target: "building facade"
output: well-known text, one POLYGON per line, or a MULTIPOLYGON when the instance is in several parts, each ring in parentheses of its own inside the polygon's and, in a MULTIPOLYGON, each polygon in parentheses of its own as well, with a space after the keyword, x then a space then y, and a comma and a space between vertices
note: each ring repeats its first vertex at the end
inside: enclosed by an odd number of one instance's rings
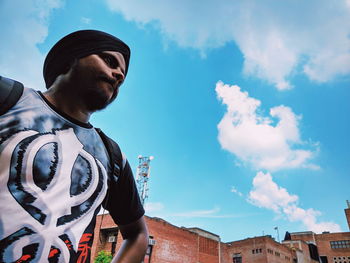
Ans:
MULTIPOLYGON (((350 232, 333 233, 325 232, 321 234, 316 234, 312 232, 308 231, 304 232, 290 233, 290 240, 283 241, 284 244, 293 247, 300 247, 300 244, 306 243, 309 247, 309 253, 312 259, 317 260, 322 263, 350 263, 350 232)), ((302 249, 303 251, 308 250, 306 249, 302 249)))
POLYGON ((232 263, 252 262, 257 263, 264 263, 268 262, 270 263, 295 262, 296 256, 295 250, 291 249, 288 247, 280 243, 275 241, 271 236, 260 236, 232 242, 225 243, 225 248, 226 254, 223 262, 232 263))
MULTIPOLYGON (((221 262, 220 257, 221 244, 220 237, 207 231, 197 228, 191 228, 177 227, 162 219, 158 218, 145 217, 149 230, 149 244, 144 263, 188 263, 204 263, 221 262)), ((109 214, 98 216, 95 229, 94 244, 91 253, 92 258, 96 257, 99 251, 104 250, 114 254, 119 248, 122 241, 122 238, 117 229, 117 228, 109 214)))
MULTIPOLYGON (((316 234, 310 231, 302 232, 287 233, 284 239, 281 243, 276 241, 270 236, 262 236, 249 238, 242 240, 230 242, 221 242, 220 236, 199 228, 192 228, 178 227, 160 218, 146 216, 146 221, 149 228, 149 244, 144 263, 289 263, 350 263, 350 232, 333 233, 325 232, 321 234, 316 234)), ((117 227, 113 221, 109 214, 98 215, 95 230, 94 243, 91 254, 93 260, 101 250, 107 251, 113 254, 119 249, 122 239, 117 227)), ((350 227, 350 203, 345 211, 345 214, 350 227)))

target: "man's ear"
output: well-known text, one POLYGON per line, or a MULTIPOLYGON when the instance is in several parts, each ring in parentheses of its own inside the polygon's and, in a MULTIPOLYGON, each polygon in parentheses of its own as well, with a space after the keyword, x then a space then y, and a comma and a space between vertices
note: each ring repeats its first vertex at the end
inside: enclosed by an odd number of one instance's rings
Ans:
POLYGON ((65 74, 69 72, 71 68, 72 68, 78 63, 78 59, 76 58, 73 59, 73 60, 68 63, 67 64, 64 69, 64 71, 60 74, 65 74))
POLYGON ((60 71, 58 75, 56 77, 52 82, 53 83, 45 83, 47 84, 46 88, 49 89, 60 81, 64 76, 65 75, 71 70, 73 66, 77 63, 78 59, 77 60, 76 58, 71 61, 67 63, 65 64, 67 65, 62 66, 60 71))
POLYGON ((68 63, 66 64, 68 65, 64 66, 61 72, 55 79, 48 89, 58 83, 74 66, 78 63, 78 59, 76 57, 75 59, 68 63))

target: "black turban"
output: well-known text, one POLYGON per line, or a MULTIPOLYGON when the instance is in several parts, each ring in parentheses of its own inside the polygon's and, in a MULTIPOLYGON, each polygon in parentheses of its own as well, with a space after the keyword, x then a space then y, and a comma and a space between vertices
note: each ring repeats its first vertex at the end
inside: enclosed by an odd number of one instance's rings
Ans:
POLYGON ((71 63, 75 60, 92 54, 96 54, 105 51, 115 51, 119 52, 123 55, 126 64, 125 75, 126 76, 128 70, 130 55, 130 49, 125 43, 116 37, 101 31, 93 30, 81 30, 72 33, 64 37, 55 44, 51 49, 45 59, 43 70, 44 79, 46 84, 46 88, 50 87, 58 76, 67 72, 71 63))

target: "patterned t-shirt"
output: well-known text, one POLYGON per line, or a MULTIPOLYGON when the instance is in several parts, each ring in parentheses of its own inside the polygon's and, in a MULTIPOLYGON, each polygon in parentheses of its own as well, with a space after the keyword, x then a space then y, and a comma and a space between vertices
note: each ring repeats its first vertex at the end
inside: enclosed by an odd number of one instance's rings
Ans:
MULTIPOLYGON (((101 138, 91 124, 81 123, 58 111, 39 93, 31 89, 25 88, 22 96, 15 106, 6 113, 0 117, 0 262, 89 262, 96 216, 101 205, 106 196, 107 190, 109 166, 109 157, 101 138)), ((135 184, 129 164, 124 159, 124 166, 119 177, 114 179, 114 189, 109 191, 106 205, 117 224, 128 224, 138 219, 145 213, 140 203, 135 184)))

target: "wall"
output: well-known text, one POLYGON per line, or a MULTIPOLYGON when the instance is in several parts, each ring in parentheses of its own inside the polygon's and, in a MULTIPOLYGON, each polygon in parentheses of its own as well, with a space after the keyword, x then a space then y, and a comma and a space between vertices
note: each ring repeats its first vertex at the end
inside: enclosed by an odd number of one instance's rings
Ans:
POLYGON ((284 245, 274 241, 271 237, 267 236, 258 237, 250 238, 238 241, 231 242, 226 244, 226 249, 225 262, 232 262, 233 255, 237 253, 241 253, 242 257, 242 262, 267 263, 274 263, 293 262, 293 260, 296 256, 292 249, 290 249, 284 245))
POLYGON ((320 256, 327 256, 328 260, 329 263, 331 262, 344 263, 350 263, 350 247, 346 248, 336 248, 338 249, 331 248, 330 241, 350 240, 350 232, 343 232, 341 233, 334 233, 320 234, 316 235, 316 240, 319 253, 320 256))
MULTIPOLYGON (((240 253, 242 256, 242 263, 282 263, 293 262, 293 259, 298 259, 298 263, 316 263, 316 261, 311 260, 309 250, 308 243, 312 243, 316 245, 320 256, 327 256, 328 263, 350 263, 350 248, 331 248, 330 243, 332 241, 350 240, 350 232, 316 234, 310 231, 291 233, 291 240, 287 241, 283 241, 283 244, 277 242, 269 236, 256 237, 227 243, 222 243, 219 236, 199 228, 191 228, 177 227, 162 219, 158 218, 151 218, 146 216, 146 221, 149 228, 149 232, 155 243, 152 247, 151 261, 146 256, 145 263, 233 263, 233 254, 240 253)), ((92 259, 96 256, 98 251, 102 250, 111 251, 117 251, 122 241, 122 237, 118 232, 117 227, 109 215, 103 215, 103 220, 101 225, 102 215, 98 215, 95 229, 94 242, 91 253, 92 259), (113 243, 107 241, 109 235, 117 234, 117 242, 113 243)))
MULTIPOLYGON (((181 228, 173 225, 160 218, 155 218, 145 217, 149 230, 149 234, 155 242, 155 244, 152 248, 151 263, 219 263, 219 242, 210 237, 205 230, 199 231, 196 233, 185 228, 181 228), (205 236, 201 236, 199 233, 205 233, 205 236)), ((95 229, 94 244, 92 248, 92 259, 96 257, 98 252, 102 250, 111 251, 113 243, 108 242, 108 235, 116 231, 116 226, 110 216, 108 214, 103 216, 103 221, 101 227, 100 227, 102 216, 98 216, 95 229), (102 243, 100 240, 98 233, 101 235, 102 243)), ((122 239, 121 235, 119 233, 115 248, 115 252, 119 249, 122 239)), ((145 263, 149 263, 149 260, 145 260, 145 263)), ((219 237, 215 235, 217 240, 219 237)))

